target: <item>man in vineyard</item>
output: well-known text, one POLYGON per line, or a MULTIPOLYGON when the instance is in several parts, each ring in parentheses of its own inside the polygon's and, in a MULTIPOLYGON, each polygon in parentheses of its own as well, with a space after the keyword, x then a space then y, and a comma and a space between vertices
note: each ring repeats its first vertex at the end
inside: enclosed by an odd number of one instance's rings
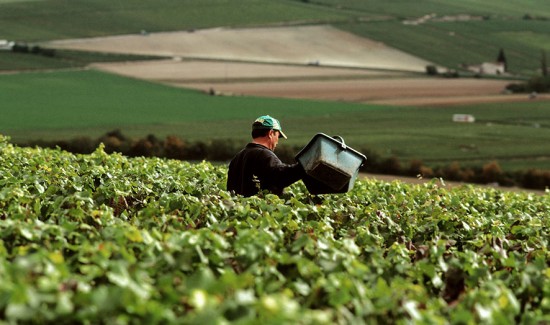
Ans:
POLYGON ((256 194, 262 190, 267 190, 274 194, 281 195, 284 188, 305 177, 305 172, 301 165, 297 163, 293 164, 284 164, 273 152, 277 145, 280 137, 287 138, 283 132, 280 124, 278 120, 268 115, 259 117, 255 120, 252 126, 252 142, 248 143, 231 161, 229 165, 227 184, 227 190, 245 196, 251 196, 256 194))

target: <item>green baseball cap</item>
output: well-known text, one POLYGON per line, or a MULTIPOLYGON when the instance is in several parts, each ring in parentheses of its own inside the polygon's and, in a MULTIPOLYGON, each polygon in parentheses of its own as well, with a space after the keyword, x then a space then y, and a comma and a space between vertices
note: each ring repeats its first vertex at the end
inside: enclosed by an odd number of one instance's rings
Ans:
POLYGON ((261 116, 257 118, 254 122, 252 126, 253 129, 272 129, 278 131, 283 138, 287 139, 287 136, 283 133, 280 122, 276 119, 268 115, 264 115, 266 116, 261 116))

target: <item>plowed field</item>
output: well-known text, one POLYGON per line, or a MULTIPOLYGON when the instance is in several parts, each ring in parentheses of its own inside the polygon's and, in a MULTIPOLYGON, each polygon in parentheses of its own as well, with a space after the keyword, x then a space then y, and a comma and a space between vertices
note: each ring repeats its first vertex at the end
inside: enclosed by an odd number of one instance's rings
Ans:
MULTIPOLYGON (((339 68, 316 66, 308 66, 212 61, 182 61, 166 60, 149 62, 94 64, 95 68, 131 77, 164 83, 180 87, 196 89, 220 95, 240 95, 310 99, 345 101, 393 105, 413 106, 438 105, 454 105, 492 102, 531 101, 528 95, 513 95, 502 92, 510 81, 502 80, 456 78, 458 79, 438 78, 430 78, 398 72, 378 70, 339 68)), ((549 96, 538 95, 537 100, 549 100, 549 96)))

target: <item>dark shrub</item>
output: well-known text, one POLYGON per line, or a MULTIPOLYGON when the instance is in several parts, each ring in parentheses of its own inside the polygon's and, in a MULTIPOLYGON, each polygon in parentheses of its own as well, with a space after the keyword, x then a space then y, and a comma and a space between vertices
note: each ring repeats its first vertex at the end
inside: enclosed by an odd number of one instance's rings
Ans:
POLYGON ((110 137, 114 137, 120 140, 121 141, 125 141, 127 140, 126 136, 123 135, 120 129, 116 129, 114 130, 107 133, 106 132, 106 136, 110 137))
POLYGON ((197 141, 199 142, 196 142, 191 145, 185 147, 184 151, 184 155, 185 159, 194 160, 203 160, 207 158, 208 154, 208 145, 201 141, 197 141))
POLYGON ((275 152, 282 162, 290 164, 296 162, 295 157, 299 152, 301 148, 284 144, 282 145, 278 145, 275 152))
POLYGON ((75 153, 88 154, 92 153, 97 147, 98 143, 94 140, 88 137, 78 137, 69 141, 68 144, 67 151, 75 153))
POLYGON ((544 189, 550 187, 550 171, 534 169, 530 169, 524 174, 522 184, 523 187, 535 189, 544 189))
POLYGON ((135 157, 140 156, 149 157, 154 156, 155 148, 154 144, 150 141, 146 139, 141 139, 137 141, 131 146, 131 147, 128 153, 129 156, 131 156, 135 157))
POLYGON ((427 65, 426 68, 426 74, 429 75, 437 75, 438 73, 437 67, 434 65, 427 65))
POLYGON ((528 85, 528 91, 533 91, 541 93, 550 91, 550 77, 546 76, 547 77, 534 77, 529 80, 528 85))
POLYGON ((208 151, 207 159, 214 161, 224 161, 229 160, 236 155, 236 154, 241 148, 237 145, 235 141, 226 139, 215 139, 209 144, 208 151))
POLYGON ((527 92, 527 85, 524 83, 513 83, 509 84, 505 87, 506 89, 507 90, 513 93, 523 93, 527 92))
POLYGON ((422 161, 417 159, 413 159, 410 163, 408 173, 409 175, 414 176, 421 174, 423 165, 422 161))
POLYGON ((497 161, 493 161, 484 165, 482 169, 482 177, 483 181, 487 183, 498 182, 501 177, 503 173, 501 168, 497 161))
POLYGON ((23 53, 27 53, 29 52, 29 48, 28 45, 24 44, 23 44, 18 43, 14 44, 12 48, 12 52, 23 53))
POLYGON ((112 136, 105 136, 101 138, 100 137, 100 142, 104 144, 104 151, 108 153, 118 152, 122 153, 126 153, 122 150, 123 148, 123 140, 122 142, 119 138, 112 136))
POLYGON ((443 177, 443 178, 447 180, 460 181, 462 177, 462 171, 461 167, 459 163, 455 161, 450 164, 450 165, 446 166, 437 172, 443 177))
POLYGON ((178 159, 182 160, 185 159, 185 142, 176 136, 170 135, 172 136, 167 136, 164 142, 164 149, 165 155, 167 158, 174 159, 178 159))
POLYGON ((380 167, 380 171, 383 173, 388 174, 400 174, 401 172, 401 164, 398 158, 394 156, 388 158, 383 161, 380 167))
POLYGON ((542 93, 550 91, 550 76, 538 76, 532 78, 525 83, 513 83, 506 86, 506 89, 514 93, 520 93, 537 92, 542 93))

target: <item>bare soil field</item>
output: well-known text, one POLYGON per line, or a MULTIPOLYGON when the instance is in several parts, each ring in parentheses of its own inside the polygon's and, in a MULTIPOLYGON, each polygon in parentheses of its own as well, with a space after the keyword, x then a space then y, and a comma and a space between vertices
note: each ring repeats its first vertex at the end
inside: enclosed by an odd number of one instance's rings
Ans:
POLYGON ((396 77, 379 79, 317 80, 291 80, 283 81, 215 83, 194 83, 176 82, 172 84, 184 87, 205 90, 212 88, 219 94, 225 94, 274 97, 345 101, 367 103, 408 106, 464 104, 468 103, 506 101, 529 101, 528 95, 506 95, 501 92, 510 81, 471 79, 449 79, 405 77, 397 78, 396 77))
MULTIPOLYGON (((342 101, 403 106, 453 105, 494 102, 529 101, 530 97, 524 94, 518 95, 507 94, 502 91, 510 81, 489 79, 443 78, 430 78, 402 72, 380 70, 299 65, 266 64, 223 61, 186 60, 164 60, 122 63, 104 63, 91 65, 94 68, 135 78, 159 82, 175 86, 200 90, 221 95, 238 95, 342 101)), ((536 100, 550 100, 549 95, 539 95, 536 100)))
POLYGON ((273 80, 285 82, 291 80, 332 79, 346 79, 355 78, 405 76, 410 74, 383 70, 371 70, 367 69, 323 67, 307 65, 270 64, 227 61, 201 60, 170 60, 117 63, 97 63, 90 66, 102 70, 136 78, 182 85, 207 83, 218 84, 230 84, 242 82, 263 82, 273 80))

